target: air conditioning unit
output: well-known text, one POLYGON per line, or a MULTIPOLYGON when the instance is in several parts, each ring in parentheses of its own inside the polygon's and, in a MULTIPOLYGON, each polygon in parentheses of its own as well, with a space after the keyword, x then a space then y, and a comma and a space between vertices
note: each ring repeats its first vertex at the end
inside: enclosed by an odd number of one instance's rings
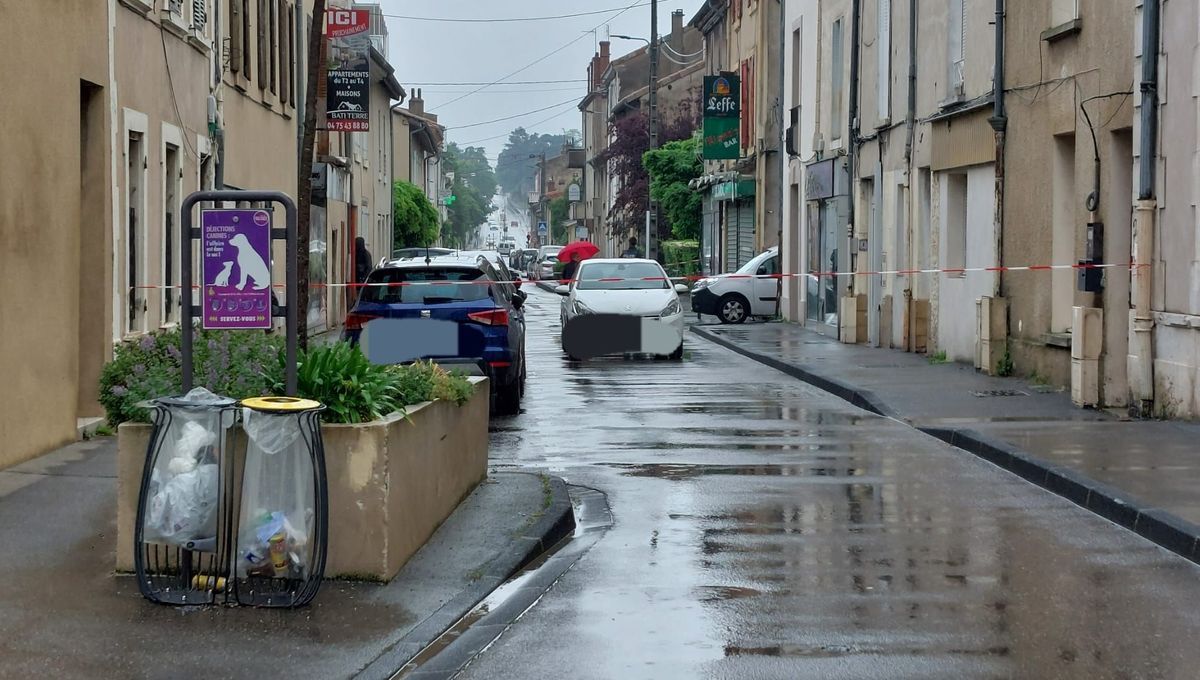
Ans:
POLYGON ((820 131, 815 131, 813 139, 813 149, 815 153, 820 154, 824 152, 825 148, 824 138, 820 131))

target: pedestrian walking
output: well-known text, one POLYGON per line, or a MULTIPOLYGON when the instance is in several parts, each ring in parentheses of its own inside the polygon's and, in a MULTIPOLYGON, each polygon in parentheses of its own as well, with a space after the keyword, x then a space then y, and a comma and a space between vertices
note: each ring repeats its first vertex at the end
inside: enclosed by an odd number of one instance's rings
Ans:
POLYGON ((355 248, 355 282, 361 284, 365 282, 373 268, 371 253, 366 249, 364 237, 356 237, 355 248))
POLYGON ((642 256, 637 244, 637 237, 630 237, 628 248, 622 253, 622 258, 641 258, 642 256))
POLYGON ((562 273, 562 278, 567 286, 574 278, 580 262, 582 258, 580 253, 577 251, 572 253, 571 259, 564 267, 562 273))

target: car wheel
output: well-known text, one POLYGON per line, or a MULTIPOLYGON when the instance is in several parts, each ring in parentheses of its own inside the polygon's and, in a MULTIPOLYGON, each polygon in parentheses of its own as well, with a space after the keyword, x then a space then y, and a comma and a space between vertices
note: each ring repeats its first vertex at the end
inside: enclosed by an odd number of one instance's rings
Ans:
POLYGON ((669 359, 677 361, 682 359, 683 355, 683 345, 682 340, 680 344, 668 357, 669 359))
POLYGON ((722 323, 727 324, 740 324, 744 322, 748 316, 749 312, 749 302, 742 296, 735 293, 730 293, 720 298, 718 306, 718 316, 722 323))
POLYGON ((521 382, 518 378, 508 385, 501 385, 497 390, 495 410, 498 415, 511 416, 519 413, 521 396, 521 382))

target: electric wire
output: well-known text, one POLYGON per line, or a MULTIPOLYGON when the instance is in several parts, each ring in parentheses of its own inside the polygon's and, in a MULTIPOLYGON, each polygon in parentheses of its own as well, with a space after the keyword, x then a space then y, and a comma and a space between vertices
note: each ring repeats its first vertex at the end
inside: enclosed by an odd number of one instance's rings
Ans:
POLYGON ((447 126, 446 130, 454 130, 481 126, 504 121, 510 120, 532 114, 538 113, 576 103, 578 100, 576 97, 571 99, 552 105, 508 116, 491 120, 455 126, 447 126))
MULTIPOLYGON (((620 10, 624 11, 620 6, 605 9, 567 14, 530 17, 484 18, 426 17, 383 13, 384 17, 414 21, 459 23, 498 23, 546 21, 597 15, 620 10)), ((639 2, 624 9, 641 6, 649 6, 651 2, 639 2)))
MULTIPOLYGON (((572 46, 584 38, 588 33, 584 32, 567 43, 534 61, 488 84, 478 88, 440 105, 440 107, 448 106, 468 97, 482 90, 502 82, 563 51, 572 46)), ((639 5, 639 2, 635 2, 620 10, 592 29, 592 31, 612 21, 621 15, 639 5)))

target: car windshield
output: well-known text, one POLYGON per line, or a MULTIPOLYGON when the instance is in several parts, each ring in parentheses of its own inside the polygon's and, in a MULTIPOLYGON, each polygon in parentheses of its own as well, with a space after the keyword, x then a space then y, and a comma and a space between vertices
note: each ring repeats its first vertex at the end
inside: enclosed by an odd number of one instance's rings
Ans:
POLYGON ((444 248, 405 248, 393 252, 393 258, 397 259, 414 258, 424 257, 427 253, 432 257, 449 254, 454 251, 444 248))
POLYGON ((736 271, 736 274, 755 274, 759 265, 769 256, 767 253, 763 253, 749 261, 736 271))
POLYGON ((438 304, 485 299, 489 297, 489 280, 479 268, 434 267, 430 268, 388 268, 377 270, 369 277, 367 284, 390 284, 386 285, 369 285, 363 289, 360 301, 381 304, 438 304), (420 284, 416 285, 402 285, 398 284, 420 284))
POLYGON ((561 246, 545 246, 540 249, 542 257, 555 256, 561 250, 561 246))
POLYGON ((670 285, 662 269, 657 264, 642 262, 633 263, 589 263, 579 268, 577 289, 582 290, 641 290, 668 289, 670 285))

